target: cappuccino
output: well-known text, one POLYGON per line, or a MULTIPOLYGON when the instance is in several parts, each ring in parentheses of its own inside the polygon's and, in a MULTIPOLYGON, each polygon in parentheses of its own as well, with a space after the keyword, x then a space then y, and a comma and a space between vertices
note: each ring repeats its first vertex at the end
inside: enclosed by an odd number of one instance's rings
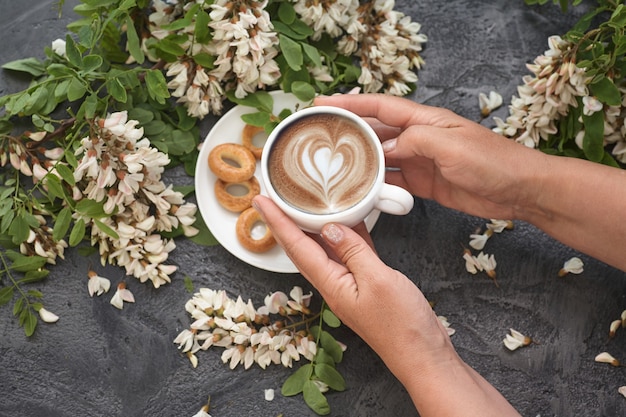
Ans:
POLYGON ((379 170, 378 152, 375 144, 357 123, 345 117, 335 114, 312 114, 299 119, 282 128, 276 140, 269 150, 267 167, 270 181, 277 194, 290 205, 302 211, 317 214, 330 214, 344 211, 357 204, 368 194, 376 180, 379 170))

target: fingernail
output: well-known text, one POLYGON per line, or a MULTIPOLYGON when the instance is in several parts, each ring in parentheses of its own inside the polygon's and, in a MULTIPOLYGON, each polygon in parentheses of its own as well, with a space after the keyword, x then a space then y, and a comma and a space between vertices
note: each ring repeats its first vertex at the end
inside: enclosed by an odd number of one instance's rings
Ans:
POLYGON ((337 244, 343 239, 344 235, 343 231, 336 224, 332 223, 327 225, 323 228, 322 233, 323 237, 330 243, 337 244))
POLYGON ((396 149, 397 141, 397 139, 390 139, 383 142, 382 143, 382 147, 384 152, 387 153, 392 151, 396 149))
POLYGON ((254 200, 251 203, 252 207, 259 212, 259 213, 264 220, 265 220, 265 217, 263 212, 258 203, 254 200))

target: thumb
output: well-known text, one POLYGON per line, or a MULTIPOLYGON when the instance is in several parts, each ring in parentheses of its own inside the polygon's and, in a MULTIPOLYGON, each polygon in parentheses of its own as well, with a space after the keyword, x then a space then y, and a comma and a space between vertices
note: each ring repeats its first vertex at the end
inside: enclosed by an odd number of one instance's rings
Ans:
POLYGON ((347 268, 352 274, 358 287, 360 281, 366 280, 370 277, 374 277, 383 269, 389 269, 379 258, 369 242, 349 227, 334 223, 329 223, 322 228, 321 235, 325 242, 333 251, 337 257, 347 268))

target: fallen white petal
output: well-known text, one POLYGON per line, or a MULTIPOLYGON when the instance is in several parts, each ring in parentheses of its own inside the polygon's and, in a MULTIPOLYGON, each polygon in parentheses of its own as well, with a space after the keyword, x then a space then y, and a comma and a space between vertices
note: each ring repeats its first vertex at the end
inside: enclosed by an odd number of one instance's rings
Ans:
POLYGON ((275 394, 273 389, 265 389, 264 392, 264 396, 266 401, 271 401, 275 398, 274 397, 275 394))
POLYGON ((59 320, 59 317, 55 314, 49 311, 42 307, 41 307, 38 312, 42 320, 47 323, 53 323, 59 320))

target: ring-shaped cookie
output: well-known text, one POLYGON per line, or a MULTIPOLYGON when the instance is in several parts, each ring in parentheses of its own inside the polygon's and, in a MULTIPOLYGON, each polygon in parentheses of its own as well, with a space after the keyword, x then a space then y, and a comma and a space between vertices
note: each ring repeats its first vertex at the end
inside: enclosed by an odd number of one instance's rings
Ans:
POLYGON ((236 235, 241 245, 245 248, 253 252, 258 253, 266 252, 276 245, 276 241, 270 229, 266 226, 261 217, 259 212, 253 207, 250 207, 242 212, 239 216, 236 223, 236 235), (252 236, 253 229, 257 223, 263 223, 265 226, 265 233, 258 239, 252 236))
POLYGON ((242 145, 231 143, 224 143, 214 147, 209 154, 208 161, 210 170, 220 179, 226 182, 230 182, 234 183, 248 180, 253 176, 256 168, 256 160, 252 152, 242 145))
POLYGON ((253 198, 260 193, 260 185, 256 177, 252 176, 251 178, 245 181, 234 183, 226 182, 218 178, 215 183, 214 191, 217 200, 220 205, 231 212, 241 212, 250 207, 253 198), (245 194, 239 195, 230 192, 231 187, 235 187, 240 185, 246 192, 245 194))
POLYGON ((260 160, 262 155, 263 147, 258 147, 254 145, 253 140, 255 136, 259 133, 264 131, 263 127, 246 124, 242 132, 242 144, 251 151, 257 160, 260 160))

